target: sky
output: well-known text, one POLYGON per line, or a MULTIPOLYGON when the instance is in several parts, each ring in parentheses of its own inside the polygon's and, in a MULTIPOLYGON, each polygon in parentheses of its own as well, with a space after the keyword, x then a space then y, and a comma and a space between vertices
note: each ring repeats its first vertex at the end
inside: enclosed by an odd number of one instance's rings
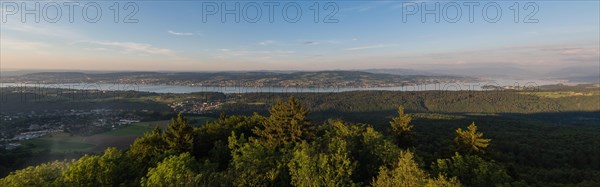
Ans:
POLYGON ((2 1, 0 3, 0 70, 35 69, 81 70, 162 71, 284 70, 345 70, 381 68, 433 69, 478 66, 513 66, 530 70, 545 71, 567 67, 599 66, 600 60, 600 1, 594 1, 354 1, 193 1, 189 0, 169 1, 160 0, 142 1, 2 1))

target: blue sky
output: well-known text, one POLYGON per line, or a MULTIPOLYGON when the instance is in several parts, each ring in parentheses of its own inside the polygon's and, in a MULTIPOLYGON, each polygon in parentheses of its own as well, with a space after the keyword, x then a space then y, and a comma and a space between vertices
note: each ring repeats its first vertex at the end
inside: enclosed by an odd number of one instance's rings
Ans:
MULTIPOLYGON (((267 6, 264 1, 137 1, 126 9, 126 1, 83 1, 76 5, 73 24, 68 19, 66 1, 29 1, 24 4, 18 1, 2 1, 1 44, 1 66, 2 70, 15 69, 136 70, 202 71, 209 70, 314 70, 337 69, 398 68, 428 69, 479 66, 513 66, 542 71, 565 67, 598 65, 600 53, 600 6, 599 1, 539 1, 527 5, 525 1, 484 1, 474 8, 473 23, 469 22, 469 7, 464 4, 472 1, 332 1, 283 1, 274 7, 273 23, 269 22, 267 6), (84 4, 98 3, 103 15, 94 23, 85 22, 82 15, 84 4), (487 3, 496 3, 503 14, 496 23, 491 23, 485 20, 483 8, 487 3), (34 15, 26 15, 25 23, 21 22, 23 5, 31 9, 38 2, 41 8, 50 7, 37 24, 34 20, 34 15), (407 15, 415 7, 433 9, 437 2, 439 6, 440 22, 434 22, 434 15, 426 15, 426 23, 421 22, 422 14, 407 15), (235 22, 233 15, 227 15, 224 24, 221 19, 220 10, 233 8, 236 2, 240 4, 240 9, 247 7, 247 12, 241 12, 240 22, 235 22), (294 23, 285 20, 281 13, 285 12, 293 19, 297 13, 292 5, 299 5, 302 12, 300 20, 294 23), (50 19, 56 15, 55 7, 49 5, 60 5, 62 16, 55 24, 43 19, 46 13, 50 19), (245 13, 251 18, 258 13, 253 5, 260 5, 262 18, 254 24, 243 18, 245 13), (138 23, 123 23, 123 19, 132 11, 135 6, 139 10, 133 17, 138 23), (114 11, 110 9, 115 2, 119 3, 119 23, 114 22, 114 11), (204 15, 209 5, 216 5, 219 12, 214 15, 204 15), (462 11, 460 19, 455 23, 446 20, 456 16, 456 4, 462 11), (537 12, 530 18, 537 19, 537 23, 522 22, 537 6, 537 12), (338 11, 331 17, 338 23, 325 23, 321 21, 334 10, 338 11), (314 22, 314 3, 319 5, 319 23, 314 22), (519 5, 519 23, 514 22, 514 3, 519 5), (295 3, 288 6, 287 12, 282 9, 288 3, 295 3), (18 5, 19 10, 14 10, 14 5, 18 5)), ((489 6, 486 13, 490 19, 496 16, 494 6, 489 6)), ((88 7, 87 15, 92 18, 96 13, 93 8, 88 7)))

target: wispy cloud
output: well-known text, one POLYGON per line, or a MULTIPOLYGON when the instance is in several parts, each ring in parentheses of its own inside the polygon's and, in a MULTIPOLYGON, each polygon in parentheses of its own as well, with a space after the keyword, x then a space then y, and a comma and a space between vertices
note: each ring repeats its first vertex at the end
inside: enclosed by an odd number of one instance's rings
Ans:
MULTIPOLYGON (((128 53, 140 53, 145 54, 156 55, 175 56, 173 50, 165 48, 160 48, 152 46, 154 45, 143 43, 128 42, 110 41, 81 41, 76 43, 82 43, 112 48, 116 50, 124 51, 128 53)), ((103 48, 101 47, 95 47, 98 48, 103 48)))
POLYGON ((41 50, 41 49, 49 46, 48 44, 40 42, 33 41, 17 40, 9 38, 3 37, 2 40, 1 44, 2 48, 7 49, 21 50, 36 51, 41 50))
POLYGON ((375 45, 364 46, 349 48, 343 49, 346 50, 351 50, 349 51, 358 50, 374 49, 379 48, 388 47, 388 45, 381 44, 375 45))
POLYGON ((546 51, 550 51, 557 52, 563 55, 600 55, 600 49, 594 48, 573 47, 572 47, 562 47, 558 48, 543 48, 539 50, 546 51))
POLYGON ((2 28, 19 33, 23 33, 40 36, 48 36, 62 38, 66 39, 79 38, 83 38, 80 34, 73 31, 65 27, 56 26, 42 25, 36 25, 24 24, 20 22, 17 23, 13 22, 8 22, 6 23, 2 23, 2 28))
POLYGON ((180 36, 193 36, 194 34, 195 33, 181 32, 177 32, 170 30, 169 29, 168 33, 173 35, 180 36))
POLYGON ((260 42, 258 44, 263 46, 267 46, 275 43, 275 41, 273 40, 268 40, 260 42))
POLYGON ((230 59, 228 60, 234 59, 237 61, 251 61, 258 62, 262 61, 264 62, 271 61, 275 61, 287 58, 296 53, 295 51, 281 50, 248 50, 228 49, 217 49, 218 53, 216 53, 215 58, 223 60, 230 59))
POLYGON ((310 46, 314 45, 331 44, 338 44, 341 42, 332 40, 323 41, 313 40, 310 40, 302 42, 303 45, 307 45, 310 46))

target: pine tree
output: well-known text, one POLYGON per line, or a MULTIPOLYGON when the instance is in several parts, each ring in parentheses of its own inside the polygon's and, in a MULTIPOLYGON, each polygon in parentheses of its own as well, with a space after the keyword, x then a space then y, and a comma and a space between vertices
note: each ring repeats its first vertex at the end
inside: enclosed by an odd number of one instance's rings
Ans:
POLYGON ((483 154, 485 153, 484 149, 488 146, 491 140, 483 138, 483 132, 477 132, 477 127, 474 122, 466 128, 468 129, 464 131, 461 127, 456 130, 456 136, 454 139, 454 143, 453 147, 455 152, 470 155, 479 154, 483 154))
POLYGON ((391 129, 392 135, 393 133, 396 138, 397 144, 402 148, 408 148, 408 147, 413 145, 414 143, 413 137, 414 137, 413 125, 410 124, 410 123, 412 119, 410 115, 404 113, 404 107, 400 106, 398 108, 398 116, 393 118, 390 122, 391 129))
POLYGON ((432 186, 436 186, 457 187, 461 184, 454 178, 448 179, 443 175, 439 175, 438 178, 433 178, 428 175, 423 169, 421 169, 414 159, 413 153, 406 151, 408 152, 401 152, 398 161, 395 165, 391 170, 386 167, 382 166, 380 169, 379 174, 372 182, 372 186, 377 187, 395 187, 432 186))
POLYGON ((181 153, 188 152, 192 152, 193 148, 193 129, 188 123, 187 119, 180 113, 176 119, 172 119, 167 128, 163 136, 164 140, 167 144, 169 148, 176 151, 181 153))
POLYGON ((255 128, 253 131, 256 135, 264 139, 266 144, 270 147, 276 147, 282 143, 293 142, 299 142, 310 137, 312 133, 311 123, 306 118, 308 110, 299 104, 296 98, 290 97, 287 103, 280 100, 277 100, 270 110, 270 115, 263 124, 262 127, 255 128))

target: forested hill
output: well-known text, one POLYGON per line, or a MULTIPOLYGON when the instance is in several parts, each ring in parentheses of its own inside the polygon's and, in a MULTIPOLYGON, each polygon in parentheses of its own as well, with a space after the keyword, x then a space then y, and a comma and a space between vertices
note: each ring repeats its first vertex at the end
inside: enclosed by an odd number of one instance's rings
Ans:
POLYGON ((421 84, 444 83, 452 82, 473 81, 477 79, 467 77, 435 75, 396 75, 380 73, 371 73, 359 71, 322 71, 310 72, 306 71, 288 72, 270 72, 265 71, 261 72, 134 72, 100 73, 60 72, 48 72, 11 76, 4 76, 0 81, 7 83, 54 83, 58 84, 73 83, 102 83, 125 84, 152 85, 174 85, 197 86, 249 86, 272 87, 305 86, 315 86, 331 88, 346 87, 382 87, 421 84))
POLYGON ((394 110, 397 105, 404 105, 408 110, 416 112, 455 113, 529 113, 575 111, 600 111, 600 92, 596 89, 587 89, 585 90, 557 91, 537 91, 533 92, 508 90, 496 91, 431 91, 409 92, 385 91, 359 91, 336 93, 256 93, 232 94, 231 98, 242 103, 271 103, 277 98, 284 98, 292 95, 301 98, 302 102, 314 111, 323 111, 332 110, 344 112, 369 112, 387 110, 394 110))

